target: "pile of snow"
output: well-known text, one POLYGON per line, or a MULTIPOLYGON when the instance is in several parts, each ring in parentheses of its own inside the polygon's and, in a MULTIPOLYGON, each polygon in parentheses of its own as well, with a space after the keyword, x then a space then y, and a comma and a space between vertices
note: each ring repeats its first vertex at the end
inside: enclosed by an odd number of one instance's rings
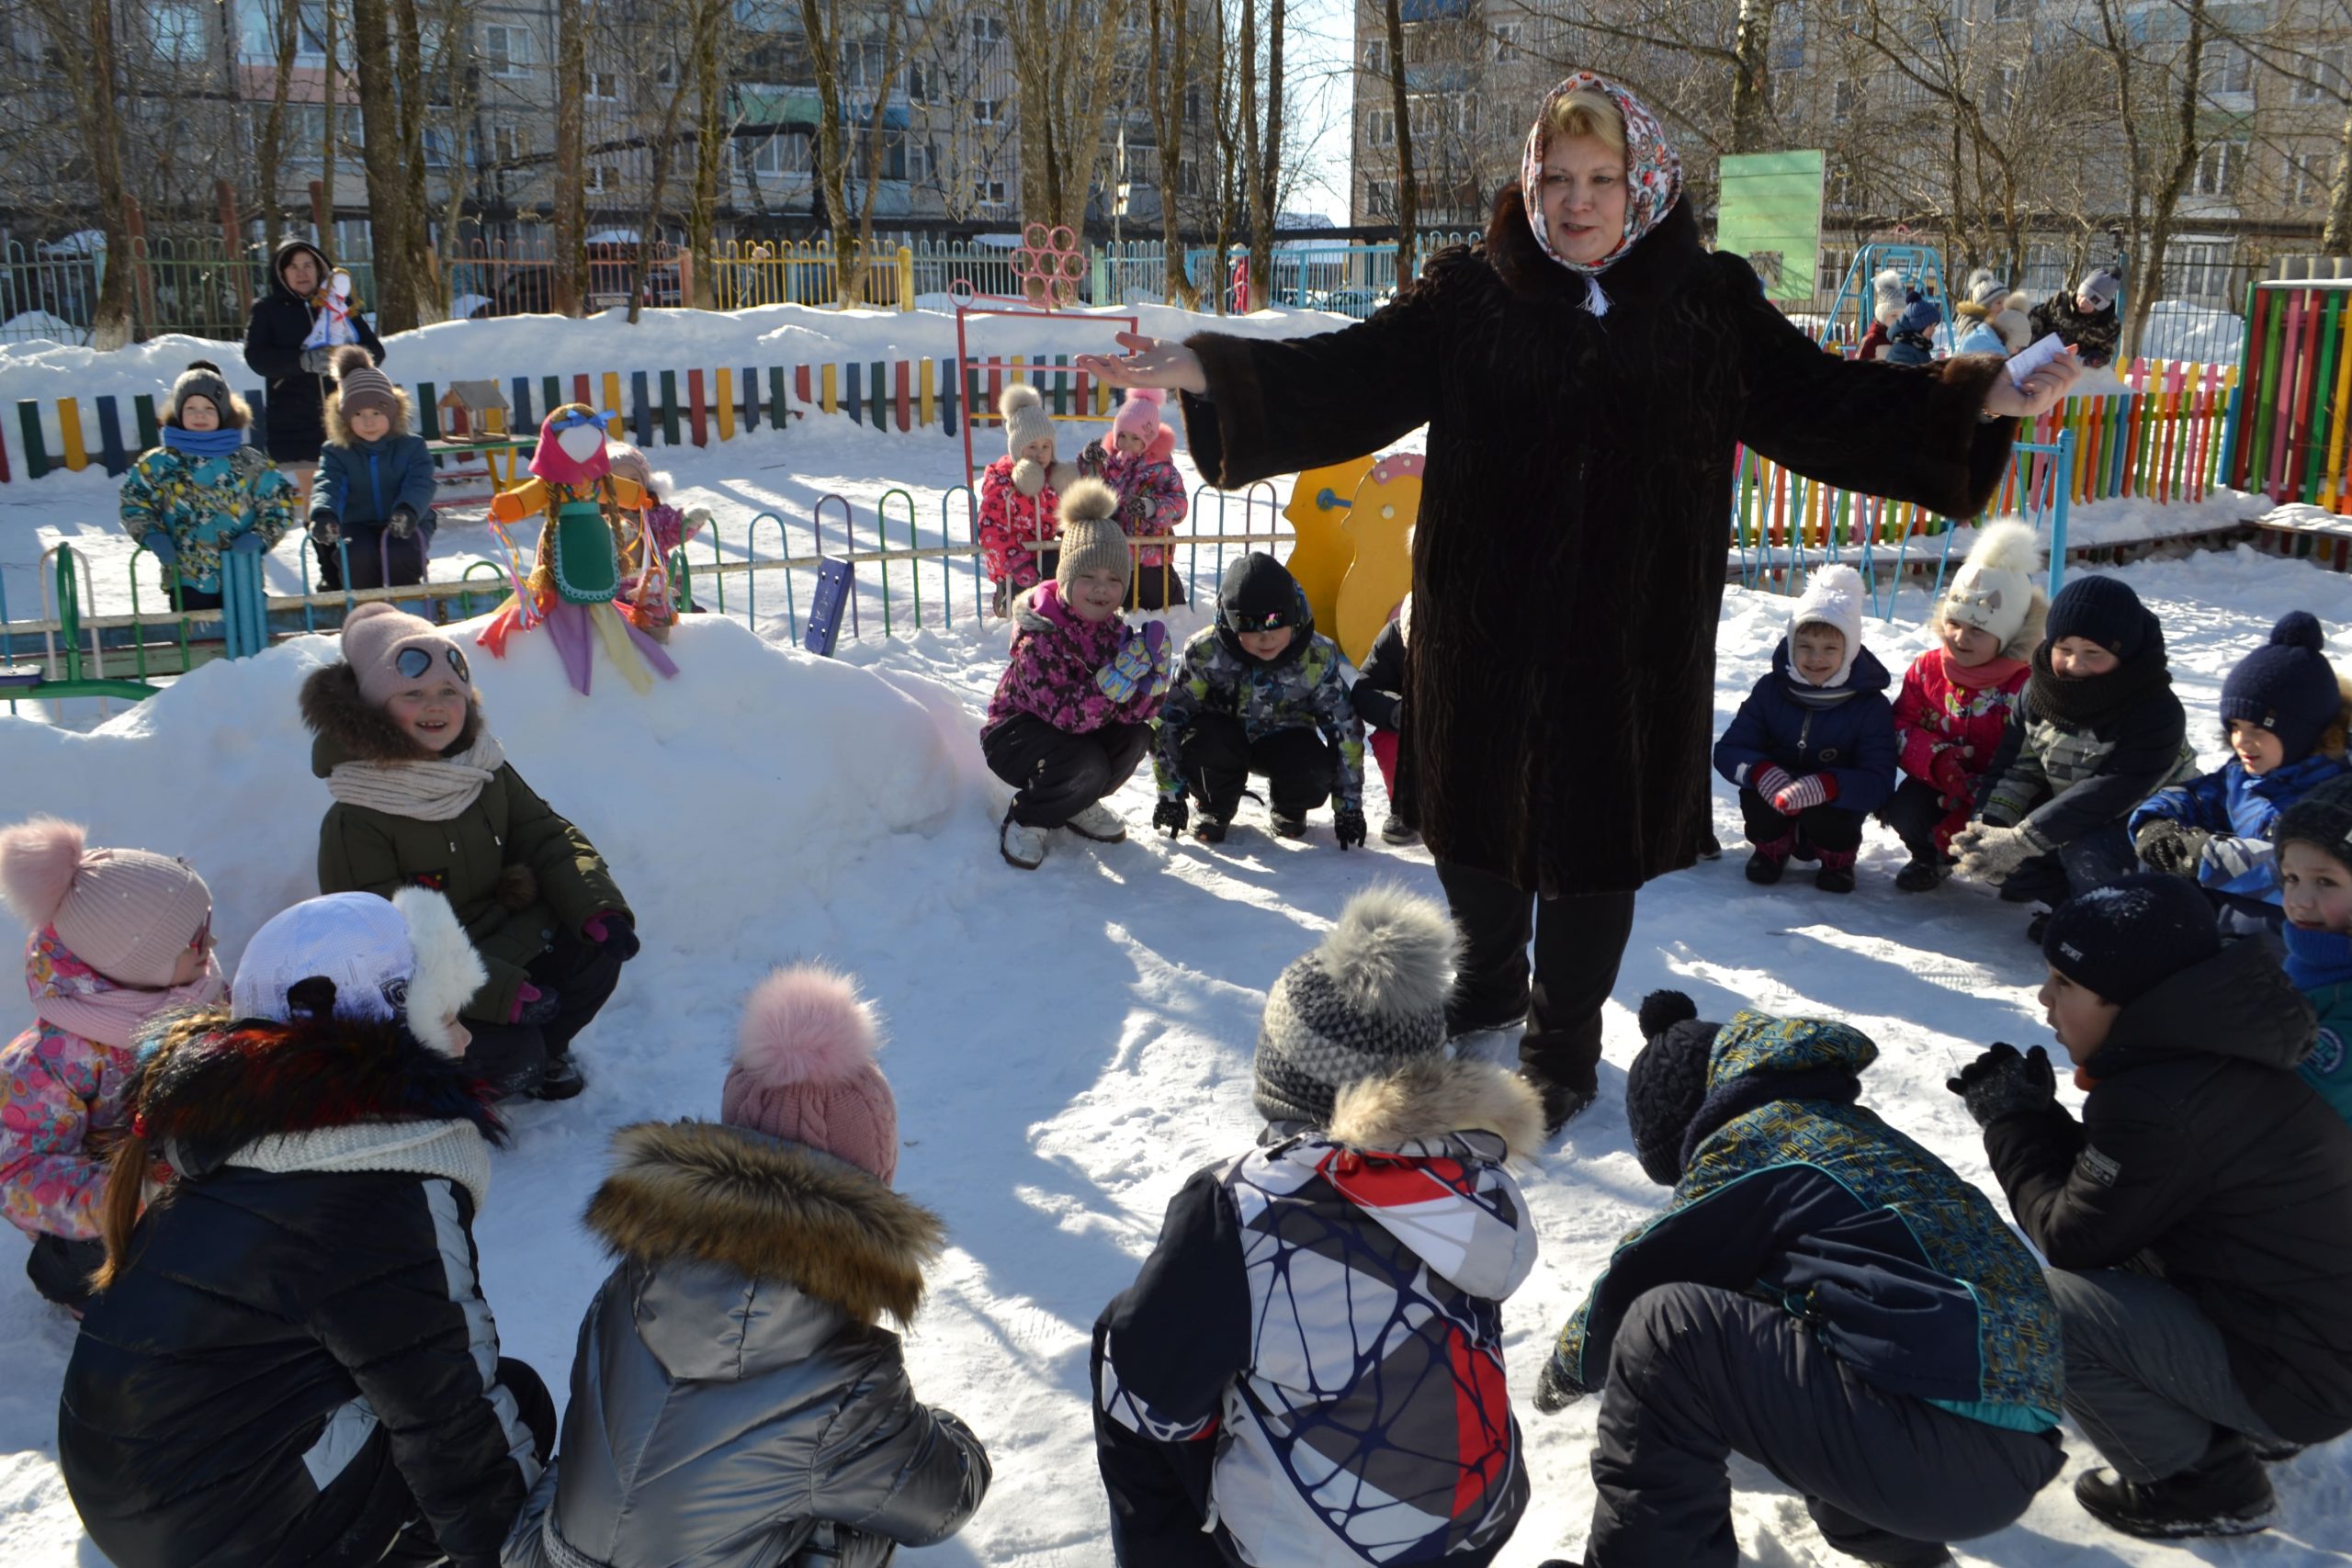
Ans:
MULTIPOLYGON (((714 1113, 739 1002, 772 964, 820 956, 860 975, 891 1023, 884 1064, 901 1099, 900 1187, 946 1217, 954 1243, 907 1350, 921 1394, 967 1417, 995 1454, 997 1490, 959 1540, 909 1561, 1063 1568, 1108 1561, 1085 1393, 1090 1325, 1148 1247, 1167 1201, 1193 1168, 1248 1146, 1250 1055, 1266 990, 1283 964, 1313 945, 1352 892, 1379 878, 1438 893, 1422 852, 1337 852, 1321 816, 1305 843, 1271 839, 1252 807, 1221 852, 1150 835, 1148 771, 1113 799, 1136 838, 1101 848, 1058 837, 1041 872, 1012 872, 994 849, 1005 791, 980 770, 975 734, 1008 634, 960 622, 832 663, 771 648, 713 616, 678 628, 680 678, 640 698, 605 672, 586 699, 566 688, 543 637, 475 666, 492 716, 518 768, 600 844, 639 914, 646 949, 580 1048, 592 1087, 570 1105, 523 1107, 478 1235, 504 1344, 566 1393, 578 1319, 606 1265, 575 1219, 602 1172, 610 1129, 640 1119, 714 1113)), ((1892 890, 1900 847, 1873 829, 1850 897, 1743 882, 1735 801, 1718 783, 1715 814, 1725 858, 1649 886, 1609 1013, 1601 1099, 1526 1179, 1542 1258, 1504 1314, 1535 1500, 1500 1568, 1577 1554, 1594 1502, 1587 1466, 1598 1402, 1542 1417, 1531 1395, 1548 1342, 1623 1235, 1661 1202, 1630 1151, 1622 1077, 1638 1045, 1629 1003, 1658 985, 1681 987, 1714 1019, 1740 1005, 1849 1018, 1883 1047, 1863 1099, 1976 1181, 1992 1188, 1976 1131, 1942 1079, 1986 1041, 2046 1042, 2022 911, 1961 886, 1923 897, 1892 890)), ((95 837, 186 853, 215 887, 226 961, 265 914, 308 892, 323 788, 310 776, 293 693, 333 645, 306 639, 237 666, 213 666, 87 736, 0 717, 0 775, 12 781, 7 810, 62 809, 92 823, 95 837)), ((2124 569, 2165 621, 2177 684, 2208 766, 2219 761, 2219 682, 2290 607, 2318 613, 2340 666, 2352 669, 2352 579, 2242 550, 2124 569)), ((95 1564, 53 1467, 54 1405, 72 1325, 37 1300, 0 1246, 0 1337, 13 1348, 0 1394, 0 1561, 22 1568, 95 1564)), ((2016 1529, 1959 1549, 1969 1568, 2154 1568, 2184 1554, 2107 1533, 2076 1509, 2066 1485, 2090 1451, 2072 1438, 2070 1468, 2016 1529)), ((2276 1470, 2284 1522, 2231 1561, 2338 1562, 2352 1503, 2352 1442, 2336 1442, 2276 1470)), ((1782 1568, 1834 1562, 1794 1499, 1753 1465, 1736 1464, 1738 1533, 1752 1560, 1782 1568)), ((1718 727, 1765 668, 1790 602, 1734 589, 1719 625, 1718 727)), ((1927 646, 1924 629, 1875 624, 1866 634, 1894 670, 1927 646)), ((0 1029, 26 1021, 20 993, 3 987, 0 1029)))

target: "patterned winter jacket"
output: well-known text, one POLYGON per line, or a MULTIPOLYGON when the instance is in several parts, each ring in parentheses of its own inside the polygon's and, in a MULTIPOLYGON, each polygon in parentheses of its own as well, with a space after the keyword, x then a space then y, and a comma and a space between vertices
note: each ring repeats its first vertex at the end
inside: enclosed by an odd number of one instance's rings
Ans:
POLYGON ((1155 781, 1161 798, 1179 799, 1185 791, 1178 747, 1184 729, 1199 713, 1220 713, 1238 718, 1251 742, 1285 728, 1314 728, 1337 745, 1340 760, 1339 805, 1361 807, 1363 780, 1363 728, 1350 697, 1342 656, 1332 639, 1313 632, 1309 621, 1286 654, 1271 664, 1250 659, 1215 625, 1194 635, 1185 646, 1182 663, 1163 708, 1154 758, 1155 781))
POLYGON ((2063 1393, 2058 1314, 2037 1262, 1983 1194, 1926 1149, 1855 1103, 1858 1074, 1877 1057, 1874 1043, 1849 1026, 1741 1011, 1717 1032, 1710 1053, 1707 1100, 1684 1145, 1689 1157, 1665 1213, 1629 1234, 1557 1339, 1550 1378, 1570 1392, 1603 1387, 1614 1337, 1628 1307, 1648 1289, 1673 1282, 1708 1283, 1776 1302, 1813 1327, 1822 1345, 1873 1386, 1998 1427, 2041 1432, 2057 1426, 2063 1393))
POLYGON ((2352 1122, 2352 938, 2330 931, 2306 930, 2289 924, 2282 931, 2287 952, 2285 968, 2290 979, 2312 1008, 2319 1026, 2310 1052, 2297 1070, 2347 1122, 2352 1122))
POLYGON ((983 471, 978 527, 988 575, 993 582, 1007 583, 1015 591, 1035 584, 1051 571, 1040 568, 1041 555, 1027 545, 1058 538, 1058 491, 1049 481, 1035 498, 1022 495, 1012 480, 1014 459, 1008 455, 989 464, 983 471))
POLYGON ((1785 637, 1774 652, 1771 671, 1758 682, 1714 748, 1713 761, 1720 774, 1745 788, 1766 764, 1776 765, 1796 778, 1820 773, 1835 782, 1837 792, 1830 804, 1865 815, 1876 809, 1894 790, 1895 768, 1895 724, 1883 694, 1890 682, 1886 670, 1868 649, 1859 649, 1845 684, 1828 693, 1800 684, 1790 671, 1785 637))
POLYGON ((2007 732, 1986 773, 1980 815, 1984 822, 2000 827, 2029 823, 2052 845, 2064 845, 2109 823, 2121 824, 2138 804, 2163 787, 2195 776, 2195 755, 2186 739, 2186 720, 2177 698, 2168 687, 2159 687, 2098 725, 2078 726, 2040 715, 2031 705, 2029 690, 2014 706, 2007 732))
POLYGON ((251 530, 261 537, 265 549, 274 547, 294 523, 295 490, 260 448, 243 445, 226 456, 201 456, 160 446, 142 454, 122 483, 119 511, 125 530, 135 543, 158 530, 169 537, 179 554, 175 574, 184 587, 209 593, 220 590, 220 556, 235 537, 251 530))
POLYGON ((991 699, 982 730, 983 736, 1017 714, 1030 714, 1069 733, 1085 733, 1111 724, 1138 724, 1149 720, 1159 707, 1170 680, 1170 649, 1161 632, 1149 675, 1124 702, 1113 699, 1097 678, 1131 640, 1143 642, 1148 632, 1129 626, 1116 615, 1093 624, 1079 618, 1060 599, 1058 584, 1047 581, 1017 599, 1012 610, 1017 629, 1007 667, 991 699))
MULTIPOLYGON (((1148 451, 1136 455, 1113 454, 1098 441, 1088 444, 1077 462, 1080 474, 1101 478, 1118 494, 1121 504, 1116 515, 1123 529, 1130 537, 1164 537, 1171 535, 1188 513, 1189 504, 1181 476, 1171 462, 1154 458, 1148 451)), ((1164 547, 1145 547, 1136 551, 1137 569, 1164 566, 1170 553, 1164 547)))
POLYGON ((1537 1235, 1505 1159, 1541 1145, 1540 1113, 1500 1068, 1442 1060, 1417 1064, 1343 1094, 1329 1132, 1310 1132, 1197 1173, 1170 1202, 1159 1244, 1132 1287, 1110 1303, 1096 1325, 1093 1367, 1098 1436, 1125 1568, 1203 1561, 1200 1532, 1213 1525, 1228 1559, 1290 1568, 1397 1568, 1491 1551, 1513 1530, 1531 1491, 1506 1382, 1501 1303, 1532 1270, 1537 1235), (1135 1518, 1117 1494, 1121 1454, 1141 1444, 1215 1443, 1210 1519, 1135 1518))
POLYGON ((1957 749, 1967 787, 1950 796, 1951 809, 1934 830, 1938 847, 1947 846, 1951 835, 1965 826, 1973 811, 1976 785, 1998 751, 2018 699, 2031 673, 2023 661, 2005 681, 1978 689, 1968 688, 1951 679, 1945 649, 1937 647, 1921 654, 1909 667, 1893 709, 1901 773, 1942 790, 1945 782, 1936 777, 1940 758, 1957 749))
POLYGON ((2281 897, 2272 869, 2274 854, 2270 835, 2278 815, 2313 789, 2352 770, 2346 759, 2315 754, 2262 775, 2250 775, 2233 755, 2221 770, 2158 791, 2132 812, 2127 829, 2135 836, 2149 821, 2170 819, 2210 833, 2198 867, 2198 882, 2217 891, 2277 904, 2281 897))
MULTIPOLYGON (((96 1211, 107 1176, 106 1143, 126 1122, 125 1095, 136 1055, 127 1047, 106 1044, 39 1019, 0 1052, 0 1204, 9 1221, 28 1235, 87 1239, 97 1235, 96 1211)), ((47 927, 28 941, 27 978, 35 1004, 47 997, 119 989, 64 946, 47 927)))

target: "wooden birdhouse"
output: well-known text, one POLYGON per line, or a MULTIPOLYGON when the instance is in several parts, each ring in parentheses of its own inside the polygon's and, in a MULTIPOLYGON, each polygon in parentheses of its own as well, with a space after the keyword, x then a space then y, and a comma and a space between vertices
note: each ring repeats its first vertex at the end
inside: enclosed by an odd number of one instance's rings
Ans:
POLYGON ((494 380, 482 379, 455 381, 438 400, 444 434, 451 438, 467 437, 478 439, 506 434, 508 407, 494 380))

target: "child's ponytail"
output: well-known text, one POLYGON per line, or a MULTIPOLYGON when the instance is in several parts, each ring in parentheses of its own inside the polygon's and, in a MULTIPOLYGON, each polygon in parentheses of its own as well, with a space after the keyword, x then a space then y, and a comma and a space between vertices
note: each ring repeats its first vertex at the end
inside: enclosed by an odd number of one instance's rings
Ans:
POLYGON ((93 1273, 90 1283, 94 1292, 102 1292, 108 1288, 127 1261, 129 1244, 141 1212, 145 1186, 153 1160, 148 1141, 142 1133, 131 1129, 123 1134, 112 1151, 107 1179, 99 1205, 98 1224, 106 1253, 105 1260, 93 1273))

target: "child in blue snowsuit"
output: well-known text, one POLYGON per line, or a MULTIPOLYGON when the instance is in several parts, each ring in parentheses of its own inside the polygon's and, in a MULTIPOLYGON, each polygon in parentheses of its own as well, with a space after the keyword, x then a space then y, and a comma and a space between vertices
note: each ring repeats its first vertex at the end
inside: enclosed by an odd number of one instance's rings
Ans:
POLYGON ((2271 835, 2286 923, 2282 930, 2286 975, 2312 1008, 2318 1024, 2312 1044, 2297 1069, 2344 1120, 2352 1122, 2352 773, 2324 783, 2279 814, 2271 835))
POLYGON ((290 527, 295 512, 294 489, 260 447, 248 444, 251 410, 230 389, 216 365, 194 360, 175 382, 163 414, 160 445, 140 457, 123 481, 119 512, 127 534, 158 558, 167 591, 180 610, 219 609, 221 604, 220 562, 226 553, 266 554, 290 527))
POLYGON ((423 581, 431 539, 437 527, 435 468, 424 439, 413 432, 410 396, 378 369, 363 347, 350 344, 335 351, 336 388, 325 400, 327 441, 322 449, 309 524, 324 591, 411 585, 423 581))
POLYGON ((2188 877, 2203 886, 2220 907, 2224 932, 2278 931, 2284 919, 2273 871, 2273 830, 2281 813, 2312 790, 2352 770, 2346 758, 2346 695, 2324 653, 2324 632, 2313 615, 2297 610, 2276 623, 2269 642, 2236 665, 2222 688, 2221 713, 2233 757, 2220 770, 2158 791, 2135 809, 2128 821, 2135 850, 2148 869, 2188 877))
POLYGON ((1886 670, 1860 643, 1862 583, 1851 567, 1831 566, 1817 572, 1789 618, 1789 632, 1775 651, 1771 671, 1758 681, 1713 750, 1714 767, 1738 790, 1747 836, 1754 849, 1745 874, 1760 885, 1777 882, 1792 854, 1819 861, 1816 886, 1827 892, 1850 893, 1864 821, 1887 800, 1894 788, 1898 747, 1886 670))

